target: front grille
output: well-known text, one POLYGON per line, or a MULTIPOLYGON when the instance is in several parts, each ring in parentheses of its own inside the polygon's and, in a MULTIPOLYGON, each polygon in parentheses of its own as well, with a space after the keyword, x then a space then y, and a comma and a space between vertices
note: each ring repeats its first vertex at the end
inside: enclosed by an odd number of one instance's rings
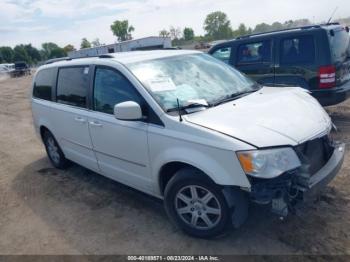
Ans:
POLYGON ((328 136, 323 137, 308 141, 296 147, 296 150, 303 164, 307 165, 309 173, 312 175, 316 173, 327 163, 331 156, 333 152, 334 148, 332 142, 328 136))

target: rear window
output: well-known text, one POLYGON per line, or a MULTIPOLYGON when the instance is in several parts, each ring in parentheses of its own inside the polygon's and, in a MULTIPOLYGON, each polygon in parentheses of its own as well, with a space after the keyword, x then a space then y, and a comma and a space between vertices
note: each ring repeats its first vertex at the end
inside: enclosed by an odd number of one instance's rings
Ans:
POLYGON ((314 40, 313 36, 306 35, 302 36, 287 38, 281 40, 281 64, 296 65, 312 64, 315 60, 315 47, 314 40))
POLYGON ((68 68, 63 68, 59 69, 58 77, 57 90, 57 102, 70 105, 84 108, 86 107, 88 87, 89 81, 89 67, 72 67, 68 68))
POLYGON ((46 69, 39 71, 35 79, 33 91, 33 97, 50 101, 52 101, 52 94, 53 84, 55 76, 55 69, 51 68, 52 69, 46 69))
POLYGON ((349 35, 344 28, 339 28, 341 29, 333 30, 335 36, 331 36, 330 32, 328 35, 331 51, 333 62, 342 62, 346 60, 350 55, 349 44, 349 35))

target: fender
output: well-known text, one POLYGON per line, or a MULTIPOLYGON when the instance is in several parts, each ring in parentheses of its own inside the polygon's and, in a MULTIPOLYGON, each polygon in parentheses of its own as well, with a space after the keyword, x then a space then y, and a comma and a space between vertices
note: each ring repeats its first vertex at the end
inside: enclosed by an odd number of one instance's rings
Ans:
POLYGON ((250 187, 250 184, 247 178, 233 152, 225 150, 221 150, 212 148, 211 151, 217 151, 215 152, 201 151, 191 148, 178 146, 180 147, 173 147, 161 152, 153 158, 154 160, 152 164, 152 172, 156 178, 155 181, 159 181, 160 172, 162 167, 168 163, 173 162, 181 162, 192 166, 199 169, 211 178, 216 184, 230 186, 250 187), (209 155, 214 153, 217 157, 215 158, 209 155))

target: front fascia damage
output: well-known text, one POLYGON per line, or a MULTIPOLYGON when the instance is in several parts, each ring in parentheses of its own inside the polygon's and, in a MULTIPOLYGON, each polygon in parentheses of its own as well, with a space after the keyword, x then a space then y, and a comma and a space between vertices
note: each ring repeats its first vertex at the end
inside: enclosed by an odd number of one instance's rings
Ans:
POLYGON ((295 206, 306 198, 308 198, 330 182, 338 172, 342 164, 344 156, 344 144, 332 141, 329 136, 325 136, 304 143, 294 148, 303 164, 300 168, 287 172, 278 177, 271 179, 265 179, 249 177, 251 185, 249 196, 252 201, 261 204, 271 205, 272 212, 279 216, 284 217, 295 210, 295 206))

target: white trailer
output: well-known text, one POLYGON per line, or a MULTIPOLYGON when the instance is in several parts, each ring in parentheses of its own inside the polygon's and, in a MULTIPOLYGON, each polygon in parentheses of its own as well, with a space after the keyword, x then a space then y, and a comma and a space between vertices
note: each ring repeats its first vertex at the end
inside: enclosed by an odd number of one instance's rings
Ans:
POLYGON ((142 38, 140 39, 130 40, 118 43, 96 47, 91 48, 87 48, 79 50, 68 52, 68 56, 71 58, 88 57, 93 56, 97 56, 110 53, 121 52, 133 51, 140 50, 146 50, 165 49, 172 48, 171 39, 168 37, 158 37, 152 36, 150 37, 142 38))

